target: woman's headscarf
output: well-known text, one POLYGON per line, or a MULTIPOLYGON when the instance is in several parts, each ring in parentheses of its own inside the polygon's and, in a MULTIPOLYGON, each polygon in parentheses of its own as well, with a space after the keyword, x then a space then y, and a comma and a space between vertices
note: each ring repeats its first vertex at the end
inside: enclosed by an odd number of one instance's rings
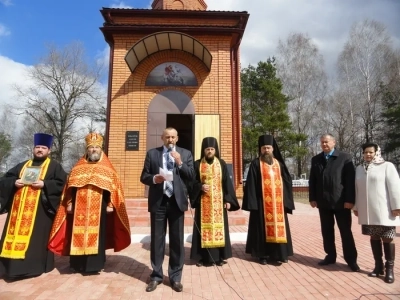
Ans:
POLYGON ((364 160, 363 163, 364 168, 366 171, 371 168, 375 165, 378 165, 383 163, 386 161, 382 158, 381 153, 381 149, 377 144, 377 149, 375 155, 371 161, 369 162, 368 162, 364 160))

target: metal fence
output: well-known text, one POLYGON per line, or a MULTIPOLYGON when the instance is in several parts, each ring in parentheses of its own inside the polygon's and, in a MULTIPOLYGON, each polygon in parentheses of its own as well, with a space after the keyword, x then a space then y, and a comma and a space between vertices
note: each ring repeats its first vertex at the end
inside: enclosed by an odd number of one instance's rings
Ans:
POLYGON ((308 187, 309 185, 309 181, 305 179, 299 179, 295 180, 292 180, 292 186, 295 187, 308 187))
POLYGON ((309 201, 309 187, 307 186, 293 186, 293 193, 294 201, 297 202, 308 203, 309 201))
MULTIPOLYGON (((292 180, 293 193, 294 201, 297 202, 308 203, 309 201, 309 184, 308 180, 302 179, 298 179, 300 180, 292 180)), ((246 180, 243 180, 243 185, 245 185, 246 180)))
POLYGON ((309 181, 305 179, 298 179, 296 180, 292 180, 293 192, 294 201, 297 202, 308 203, 309 201, 309 181))

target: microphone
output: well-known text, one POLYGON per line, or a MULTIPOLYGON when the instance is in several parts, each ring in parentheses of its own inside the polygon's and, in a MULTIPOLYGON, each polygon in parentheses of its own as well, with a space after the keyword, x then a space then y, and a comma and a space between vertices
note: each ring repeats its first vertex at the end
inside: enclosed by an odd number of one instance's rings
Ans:
POLYGON ((173 144, 169 144, 168 147, 168 151, 172 151, 173 149, 174 144, 173 146, 173 144))

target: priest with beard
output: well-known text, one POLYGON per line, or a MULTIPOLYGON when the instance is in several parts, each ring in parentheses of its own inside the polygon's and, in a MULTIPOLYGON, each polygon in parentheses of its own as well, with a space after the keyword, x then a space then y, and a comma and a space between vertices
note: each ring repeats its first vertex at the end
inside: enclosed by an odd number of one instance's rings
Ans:
POLYGON ((0 214, 8 212, 0 242, 0 264, 4 266, 6 279, 20 279, 37 276, 52 271, 54 267, 54 254, 47 249, 48 239, 56 211, 59 205, 62 192, 67 175, 60 164, 49 157, 54 136, 42 133, 35 133, 34 138, 33 159, 20 163, 8 171, 0 180, 0 214), (30 173, 40 175, 37 179, 33 177, 33 183, 26 179, 30 173))
POLYGON ((89 273, 97 273, 104 269, 106 258, 105 249, 112 249, 116 252, 120 251, 129 246, 131 242, 130 229, 121 182, 107 155, 102 151, 103 137, 96 133, 91 133, 86 136, 86 153, 71 170, 66 186, 63 192, 61 204, 57 212, 50 236, 49 249, 59 255, 70 256, 70 267, 72 272, 89 273))
POLYGON ((277 265, 288 261, 288 257, 293 255, 293 250, 291 237, 287 214, 292 212, 295 208, 293 198, 291 177, 274 138, 272 135, 261 135, 258 141, 259 157, 255 159, 251 162, 246 180, 244 191, 243 205, 242 209, 250 212, 247 241, 246 244, 246 252, 259 259, 260 264, 265 265, 269 263, 277 265))
POLYGON ((216 264, 220 266, 227 263, 225 260, 232 257, 232 251, 229 233, 228 216, 227 211, 235 211, 240 208, 231 179, 230 178, 226 162, 220 158, 218 143, 214 137, 207 137, 203 139, 201 149, 201 159, 196 161, 194 165, 196 176, 191 186, 190 191, 191 206, 195 209, 195 223, 193 229, 191 253, 190 258, 197 261, 196 265, 200 267, 204 265, 212 265, 216 264))

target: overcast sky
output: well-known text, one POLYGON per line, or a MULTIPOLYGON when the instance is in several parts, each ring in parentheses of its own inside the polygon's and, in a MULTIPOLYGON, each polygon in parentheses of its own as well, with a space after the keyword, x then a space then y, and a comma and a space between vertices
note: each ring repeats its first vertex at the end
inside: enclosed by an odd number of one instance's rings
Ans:
POLYGON ((330 75, 335 71, 335 65, 339 54, 349 36, 349 31, 354 23, 369 18, 383 23, 392 37, 394 46, 400 48, 400 0, 246 0, 219 0, 207 2, 210 10, 224 10, 246 11, 250 13, 250 17, 241 46, 242 62, 242 67, 246 67, 249 63, 254 64, 261 60, 265 60, 269 57, 276 55, 278 41, 286 39, 291 32, 300 32, 308 35, 318 47, 325 60, 327 70, 330 75))
MULTIPOLYGON (((306 34, 316 43, 326 62, 326 69, 330 75, 334 75, 336 61, 354 23, 369 18, 383 23, 392 37, 393 47, 400 48, 400 0, 213 0, 205 0, 208 5, 208 10, 239 11, 248 11, 250 18, 241 44, 242 68, 275 55, 279 39, 285 40, 290 33, 299 32, 306 34)), ((77 40, 82 41, 90 59, 108 59, 108 47, 100 30, 103 20, 99 11, 103 7, 117 7, 150 8, 151 0, 116 1, 110 0, 80 1, 76 0, 62 1, 52 1, 0 0, 0 103, 9 102, 13 99, 12 85, 16 83, 22 85, 30 83, 23 78, 24 70, 37 62, 38 58, 45 54, 45 44, 50 42, 62 46, 77 40)))

